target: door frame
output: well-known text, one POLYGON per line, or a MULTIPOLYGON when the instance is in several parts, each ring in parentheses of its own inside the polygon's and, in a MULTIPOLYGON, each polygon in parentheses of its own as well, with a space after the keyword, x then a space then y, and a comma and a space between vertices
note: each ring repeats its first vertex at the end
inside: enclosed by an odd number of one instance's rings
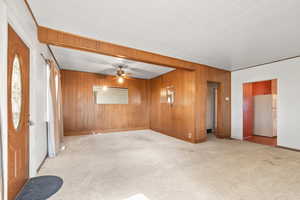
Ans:
MULTIPOLYGON (((6 31, 8 30, 8 26, 12 26, 11 27, 17 34, 22 40, 28 48, 29 50, 29 64, 28 68, 29 72, 29 106, 29 120, 31 120, 30 115, 31 117, 32 109, 32 105, 31 107, 33 96, 33 92, 31 88, 32 86, 32 81, 31 79, 33 71, 31 66, 35 65, 34 64, 35 59, 34 54, 35 51, 33 47, 36 45, 30 36, 23 28, 23 26, 19 19, 15 16, 13 12, 12 13, 8 7, 7 8, 7 23, 6 31)), ((31 148, 31 137, 30 131, 31 133, 31 128, 29 125, 29 139, 28 143, 29 153, 28 157, 29 171, 28 173, 30 178, 32 175, 30 171, 31 165, 31 152, 30 154, 31 148)), ((7 41, 6 48, 6 58, 7 60, 8 36, 8 31, 6 37, 7 41)), ((8 91, 6 91, 6 98, 7 100, 8 91)), ((6 69, 8 64, 6 59, 6 69)), ((8 71, 6 74, 6 79, 8 76, 8 71)), ((6 119, 6 123, 8 123, 8 119, 6 119)), ((6 184, 7 182, 9 180, 6 180, 6 184)), ((6 84, 7 83, 7 79, 6 80, 6 84)), ((5 86, 7 89, 7 85, 5 86)), ((8 138, 7 136, 7 140, 8 142, 8 138)), ((34 28, 36 28, 35 25, 34 28)))
POLYGON ((1 117, 0 118, 1 122, 0 124, 1 132, 0 137, 1 135, 2 144, 1 148, 2 154, 2 158, 1 162, 2 166, 2 192, 1 196, 4 200, 5 199, 7 195, 7 166, 6 168, 7 162, 7 142, 4 142, 8 140, 7 127, 7 74, 7 28, 8 30, 7 21, 7 15, 6 4, 2 1, 0 1, 0 33, 1 31, 0 38, 0 73, 0 103, 1 109, 0 107, 1 112, 0 113, 1 117))
MULTIPOLYGON (((243 83, 243 135, 243 140, 251 139, 251 137, 255 136, 253 132, 254 128, 254 96, 256 96, 252 93, 254 93, 253 85, 256 83, 264 82, 269 81, 271 82, 271 86, 270 86, 268 94, 275 95, 276 95, 275 101, 275 103, 273 98, 273 102, 275 105, 275 111, 273 111, 273 117, 272 115, 273 121, 273 131, 276 132, 276 141, 277 139, 277 117, 278 105, 277 101, 278 97, 278 81, 277 77, 272 79, 263 80, 257 81, 247 82, 243 83)), ((258 136, 261 137, 265 137, 263 136, 258 136)))
MULTIPOLYGON (((26 68, 22 68, 22 63, 24 60, 20 59, 21 69, 21 75, 22 95, 21 102, 22 104, 21 109, 21 113, 18 128, 14 127, 12 119, 12 107, 12 103, 11 99, 7 98, 7 109, 8 139, 8 145, 7 149, 8 153, 7 162, 6 166, 9 167, 10 161, 16 159, 10 154, 9 149, 10 142, 13 143, 19 140, 21 145, 25 144, 25 149, 21 148, 19 150, 26 156, 21 158, 25 161, 24 166, 26 170, 22 170, 22 175, 15 180, 22 178, 22 187, 25 183, 23 177, 24 177, 26 182, 30 177, 30 165, 29 167, 30 159, 29 160, 30 152, 30 127, 29 123, 30 117, 30 49, 10 24, 8 24, 8 32, 7 49, 10 43, 14 44, 12 39, 17 37, 20 42, 22 47, 21 51, 25 50, 26 52, 25 54, 26 64, 25 63, 26 68), (13 135, 9 136, 10 132, 14 133, 13 135), (22 129, 19 129, 19 125, 21 125, 22 129), (18 134, 21 134, 21 136, 17 137, 18 134), (18 138, 18 140, 13 140, 18 138), (24 71, 22 70, 27 69, 24 71)), ((12 95, 11 90, 12 84, 13 63, 8 63, 7 59, 7 92, 7 97, 10 97, 12 95)), ((14 191, 17 189, 21 189, 19 186, 10 188, 9 178, 7 181, 7 192, 11 191, 12 193, 8 193, 8 198, 10 194, 15 196, 21 191, 14 191)), ((13 56, 21 56, 22 58, 22 53, 17 51, 13 52, 13 56)), ((11 53, 7 50, 7 56, 10 57, 11 53)), ((14 51, 16 50, 15 47, 12 47, 14 51)), ((7 168, 8 173, 11 169, 7 168)), ((21 182, 16 182, 19 184, 21 182)), ((19 159, 20 157, 16 157, 19 159)))
MULTIPOLYGON (((221 132, 222 122, 222 115, 221 111, 222 101, 222 97, 221 92, 222 84, 221 82, 211 81, 208 80, 206 83, 206 93, 205 108, 206 112, 205 112, 207 115, 207 104, 208 106, 207 98, 208 84, 211 83, 216 84, 219 86, 213 91, 216 93, 215 100, 214 104, 215 104, 215 123, 214 135, 219 138, 223 138, 219 135, 220 130, 221 132)), ((206 129, 207 131, 206 122, 206 116, 205 119, 205 133, 207 138, 207 134, 206 129)))
MULTIPOLYGON (((29 49, 30 52, 29 73, 31 77, 32 71, 31 67, 34 63, 34 46, 36 45, 31 38, 29 34, 24 31, 22 23, 20 23, 20 19, 14 15, 14 10, 12 10, 7 6, 6 2, 0 1, 0 29, 2 34, 0 34, 0 60, 1 64, 0 75, 0 90, 1 96, 0 94, 1 117, 1 126, 2 148, 2 161, 3 169, 2 167, 3 193, 3 199, 7 199, 8 189, 8 170, 7 166, 8 162, 8 129, 7 122, 8 124, 7 111, 7 75, 8 77, 7 70, 7 59, 8 37, 8 25, 10 25, 23 41, 29 49)), ((31 156, 29 153, 29 170, 32 164, 31 161, 31 156)), ((31 140, 30 133, 30 128, 29 131, 29 151, 31 147, 30 140, 31 140)), ((32 97, 32 92, 29 87, 30 91, 29 98, 32 97)), ((31 101, 29 104, 29 113, 31 113, 30 107, 31 101)), ((30 178, 32 176, 29 172, 30 178)))

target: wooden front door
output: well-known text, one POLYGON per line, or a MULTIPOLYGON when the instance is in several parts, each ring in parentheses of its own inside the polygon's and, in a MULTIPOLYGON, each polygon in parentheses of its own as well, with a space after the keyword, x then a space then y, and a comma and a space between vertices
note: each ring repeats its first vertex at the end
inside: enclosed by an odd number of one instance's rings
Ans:
POLYGON ((29 49, 20 38, 9 25, 8 30, 8 82, 7 86, 8 98, 8 200, 13 200, 26 182, 29 176, 29 123, 28 125, 29 117, 29 49))

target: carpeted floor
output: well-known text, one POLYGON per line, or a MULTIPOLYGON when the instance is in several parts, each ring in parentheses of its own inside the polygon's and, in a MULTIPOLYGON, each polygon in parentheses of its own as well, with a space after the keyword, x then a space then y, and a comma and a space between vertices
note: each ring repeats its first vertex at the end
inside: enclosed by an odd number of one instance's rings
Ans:
POLYGON ((217 139, 211 136, 208 142, 197 144, 191 144, 150 131, 144 131, 138 131, 74 137, 67 137, 65 142, 67 146, 66 150, 54 159, 48 159, 41 170, 39 175, 57 175, 64 179, 63 187, 51 200, 255 200, 295 200, 300 198, 300 153, 283 149, 246 142, 217 139))

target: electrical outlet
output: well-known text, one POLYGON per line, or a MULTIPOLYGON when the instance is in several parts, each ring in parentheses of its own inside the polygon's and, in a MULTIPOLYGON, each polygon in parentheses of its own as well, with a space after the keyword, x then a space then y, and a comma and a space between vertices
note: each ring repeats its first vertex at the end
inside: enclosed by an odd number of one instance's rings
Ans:
POLYGON ((192 137, 192 133, 188 133, 188 138, 191 139, 192 137))

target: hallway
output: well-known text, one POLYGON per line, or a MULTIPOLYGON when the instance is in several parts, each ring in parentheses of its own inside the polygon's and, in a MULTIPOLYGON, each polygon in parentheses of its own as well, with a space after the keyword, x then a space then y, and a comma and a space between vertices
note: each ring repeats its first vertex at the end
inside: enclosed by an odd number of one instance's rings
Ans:
POLYGON ((255 199, 292 199, 296 196, 300 196, 300 170, 300 157, 299 153, 278 148, 234 140, 226 140, 211 138, 208 142, 199 144, 191 144, 148 130, 143 131, 137 131, 74 137, 65 137, 66 150, 54 159, 48 159, 38 175, 54 174, 62 177, 65 182, 63 187, 51 200, 71 200, 78 199, 101 200, 181 200, 185 199, 196 200, 221 200, 242 199, 246 200, 255 199))

